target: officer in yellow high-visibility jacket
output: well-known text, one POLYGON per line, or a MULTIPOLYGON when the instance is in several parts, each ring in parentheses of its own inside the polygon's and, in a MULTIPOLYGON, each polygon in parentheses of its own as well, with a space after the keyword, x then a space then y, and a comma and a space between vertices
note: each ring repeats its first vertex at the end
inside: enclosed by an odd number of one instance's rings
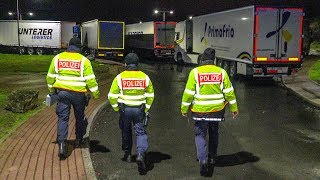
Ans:
POLYGON ((55 56, 52 61, 46 77, 49 90, 52 93, 57 93, 58 101, 56 108, 56 112, 58 116, 58 126, 57 139, 59 146, 59 155, 60 159, 66 158, 67 152, 67 147, 66 142, 68 135, 68 125, 71 105, 73 106, 75 118, 76 118, 76 147, 79 147, 83 141, 83 137, 86 133, 87 121, 84 113, 86 102, 86 94, 88 88, 90 90, 94 98, 98 98, 100 93, 99 92, 98 87, 92 67, 90 62, 87 58, 80 54, 81 42, 79 38, 74 37, 70 40, 68 48, 66 52, 63 52, 55 56))
POLYGON ((149 111, 154 99, 154 91, 152 83, 149 77, 143 72, 138 69, 138 64, 139 60, 138 56, 134 53, 129 53, 124 59, 126 70, 116 76, 112 83, 108 96, 111 105, 115 111, 120 111, 120 120, 119 124, 122 131, 122 150, 124 151, 124 155, 123 160, 131 163, 132 136, 132 129, 131 125, 132 123, 135 130, 136 138, 137 152, 137 156, 136 161, 138 165, 139 172, 146 171, 145 159, 145 155, 148 147, 148 137, 145 128, 143 124, 143 118, 145 118, 145 113, 149 111))
POLYGON ((195 140, 197 151, 197 155, 200 165, 200 173, 202 176, 206 176, 208 172, 208 158, 206 138, 207 131, 209 131, 209 159, 210 163, 214 164, 217 155, 218 141, 219 135, 218 130, 220 121, 224 120, 225 106, 229 103, 233 119, 238 115, 238 110, 235 93, 232 84, 229 79, 227 72, 223 69, 214 65, 215 54, 215 50, 208 47, 200 57, 200 66, 191 70, 182 98, 181 111, 182 115, 186 116, 190 107, 192 113, 192 117, 194 121, 194 126, 195 140))

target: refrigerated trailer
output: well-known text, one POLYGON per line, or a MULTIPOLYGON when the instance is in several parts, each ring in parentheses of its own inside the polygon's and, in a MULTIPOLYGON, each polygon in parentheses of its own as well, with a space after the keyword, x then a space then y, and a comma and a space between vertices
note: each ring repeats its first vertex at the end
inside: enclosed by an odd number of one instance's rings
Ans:
POLYGON ((2 47, 2 49, 6 49, 10 50, 16 48, 18 53, 23 54, 27 53, 31 55, 35 53, 40 55, 44 53, 52 53, 56 54, 61 50, 67 48, 69 40, 73 37, 73 32, 72 30, 76 23, 75 22, 53 21, 31 20, 19 20, 19 27, 20 48, 19 50, 18 31, 18 25, 17 21, 13 20, 2 20, 0 23, 0 44, 2 47))
POLYGON ((206 48, 210 47, 216 50, 216 64, 227 70, 231 76, 238 74, 247 75, 255 77, 270 77, 278 75, 289 75, 293 72, 296 72, 301 65, 303 56, 302 50, 303 36, 303 22, 304 12, 302 8, 280 7, 251 6, 247 7, 199 16, 192 19, 177 23, 175 38, 176 44, 174 57, 177 62, 184 63, 198 63, 199 54, 203 52, 206 48))
POLYGON ((118 58, 122 58, 124 54, 124 33, 125 23, 116 21, 101 21, 97 19, 88 21, 81 24, 81 38, 82 46, 94 57, 101 57, 118 58))
POLYGON ((126 25, 126 47, 128 52, 135 52, 141 55, 148 56, 163 58, 173 57, 174 51, 174 42, 175 28, 176 22, 167 22, 164 21, 160 22, 148 22, 132 24, 126 25))

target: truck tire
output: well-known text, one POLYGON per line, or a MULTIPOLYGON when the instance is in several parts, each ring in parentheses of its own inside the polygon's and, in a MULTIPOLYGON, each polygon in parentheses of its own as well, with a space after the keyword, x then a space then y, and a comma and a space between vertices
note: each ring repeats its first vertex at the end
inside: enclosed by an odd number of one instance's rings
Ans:
POLYGON ((43 55, 43 48, 37 48, 36 50, 36 54, 41 55, 43 55))
POLYGON ((34 53, 34 48, 30 47, 27 48, 27 52, 29 55, 33 55, 34 53))
POLYGON ((19 54, 25 54, 26 51, 24 47, 20 47, 19 50, 18 48, 19 54))
POLYGON ((59 54, 59 50, 57 49, 53 49, 52 51, 53 55, 55 55, 59 54))
POLYGON ((236 77, 237 73, 237 69, 236 62, 230 62, 230 67, 229 65, 230 72, 229 74, 231 78, 232 76, 233 78, 236 77))
POLYGON ((177 57, 177 63, 180 65, 184 64, 183 57, 182 59, 182 54, 180 53, 178 53, 176 59, 177 57))
POLYGON ((220 59, 218 59, 216 60, 217 64, 216 65, 220 67, 222 67, 222 60, 220 59))
POLYGON ((223 63, 222 67, 223 65, 223 69, 229 74, 230 70, 229 62, 227 61, 223 61, 222 65, 223 63))
POLYGON ((91 54, 93 61, 96 57, 96 53, 95 49, 91 49, 90 52, 90 56, 91 54))

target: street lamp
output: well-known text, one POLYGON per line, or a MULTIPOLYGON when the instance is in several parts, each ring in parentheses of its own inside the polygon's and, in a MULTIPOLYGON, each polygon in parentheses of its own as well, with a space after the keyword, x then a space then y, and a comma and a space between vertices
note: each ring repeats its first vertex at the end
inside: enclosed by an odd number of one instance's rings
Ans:
MULTIPOLYGON (((34 13, 32 12, 27 12, 29 13, 25 13, 30 17, 34 16, 34 13)), ((12 16, 16 14, 17 13, 14 13, 10 11, 8 13, 9 16, 12 16)), ((20 13, 20 16, 16 16, 19 17, 19 20, 22 20, 22 14, 24 13, 20 13)))
MULTIPOLYGON (((18 35, 17 33, 18 41, 18 43, 19 53, 21 48, 20 45, 21 47, 20 42, 20 37, 19 28, 20 30, 19 24, 19 20, 22 20, 22 17, 19 11, 19 0, 16 0, 16 7, 17 23, 17 31, 18 35)), ((8 12, 9 17, 10 16, 12 16, 15 14, 12 12, 8 12)), ((29 12, 28 15, 30 16, 34 16, 34 13, 33 12, 29 12)))
POLYGON ((191 16, 189 16, 189 20, 192 20, 194 18, 191 16))
POLYGON ((165 20, 166 16, 166 12, 167 13, 173 14, 175 12, 171 10, 170 11, 162 10, 155 10, 154 12, 155 14, 162 13, 163 15, 163 21, 167 21, 165 20))
POLYGON ((18 41, 19 55, 20 53, 20 48, 21 50, 20 44, 20 40, 19 25, 20 14, 19 9, 19 0, 16 1, 17 9, 16 7, 17 13, 17 28, 18 32, 17 30, 18 36, 18 41))

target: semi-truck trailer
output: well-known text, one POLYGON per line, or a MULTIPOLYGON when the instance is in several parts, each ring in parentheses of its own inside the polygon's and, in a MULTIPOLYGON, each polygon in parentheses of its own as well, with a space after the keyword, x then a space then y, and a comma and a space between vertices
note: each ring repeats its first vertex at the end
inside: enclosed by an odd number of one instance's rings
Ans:
POLYGON ((176 22, 162 21, 160 22, 149 22, 130 24, 126 25, 126 47, 128 52, 135 52, 141 55, 162 58, 173 58, 174 52, 174 42, 175 28, 176 22))
POLYGON ((121 59, 124 54, 124 43, 125 23, 116 21, 101 21, 97 19, 81 23, 81 39, 82 45, 86 51, 90 51, 86 54, 89 54, 93 56, 93 58, 98 57, 107 57, 113 59, 121 59))
POLYGON ((216 50, 216 64, 224 68, 232 76, 239 74, 257 77, 271 77, 279 75, 289 75, 293 72, 296 72, 301 65, 303 56, 302 49, 303 45, 303 23, 304 13, 303 8, 258 6, 250 6, 241 8, 220 12, 194 17, 190 20, 187 20, 177 23, 175 38, 176 44, 174 57, 177 62, 184 63, 198 63, 199 54, 203 52, 206 48, 210 47, 216 50))
POLYGON ((14 20, 0 20, 0 44, 2 47, 2 49, 6 49, 10 50, 15 49, 17 53, 23 54, 27 53, 31 55, 36 53, 36 54, 40 55, 44 53, 57 54, 61 50, 67 48, 69 40, 73 37, 73 27, 76 23, 75 22, 55 21, 29 20, 19 20, 19 39, 18 37, 18 22, 14 20), (20 39, 20 49, 19 46, 19 41, 20 39))

